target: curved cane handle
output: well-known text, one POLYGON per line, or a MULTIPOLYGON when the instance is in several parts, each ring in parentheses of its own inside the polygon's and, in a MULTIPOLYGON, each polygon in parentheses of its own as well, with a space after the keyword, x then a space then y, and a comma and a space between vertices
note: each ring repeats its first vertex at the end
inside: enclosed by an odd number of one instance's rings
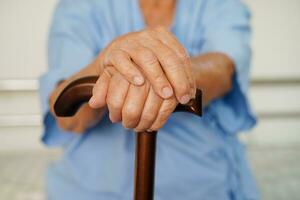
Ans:
MULTIPOLYGON (((73 116, 77 111, 82 104, 89 101, 92 96, 92 90, 95 84, 99 77, 100 76, 87 76, 82 78, 77 79, 67 85, 58 96, 55 102, 54 107, 55 114, 60 117, 73 116)), ((174 112, 188 112, 193 113, 200 116, 202 115, 202 94, 201 90, 197 90, 196 97, 195 99, 191 100, 188 104, 184 105, 179 104, 174 112)))
POLYGON ((88 76, 86 77, 80 78, 73 81, 66 86, 60 93, 55 101, 54 106, 54 110, 56 115, 60 117, 67 117, 75 115, 75 114, 80 107, 83 103, 88 102, 92 95, 92 90, 95 84, 99 77, 97 76, 88 76))

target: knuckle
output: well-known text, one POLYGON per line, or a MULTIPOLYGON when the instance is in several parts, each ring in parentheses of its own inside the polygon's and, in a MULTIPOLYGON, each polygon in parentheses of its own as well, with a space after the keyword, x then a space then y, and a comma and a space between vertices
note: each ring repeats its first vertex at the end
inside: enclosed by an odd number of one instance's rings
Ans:
POLYGON ((117 50, 115 50, 110 57, 110 62, 114 65, 118 65, 122 63, 125 58, 126 60, 126 57, 124 53, 124 52, 117 50))
POLYGON ((165 109, 161 111, 160 111, 159 115, 159 119, 162 121, 163 121, 169 117, 172 111, 172 110, 168 108, 169 109, 165 109))
POLYGON ((113 60, 115 60, 121 56, 120 54, 121 54, 119 50, 115 49, 113 50, 112 50, 109 58, 113 60))
POLYGON ((148 50, 141 50, 143 51, 138 51, 137 54, 137 56, 141 61, 142 62, 146 64, 153 64, 157 62, 157 59, 155 55, 152 51, 148 50))
POLYGON ((152 122, 155 118, 156 117, 155 114, 151 113, 152 112, 148 112, 144 114, 143 115, 141 119, 141 120, 147 123, 152 122))
POLYGON ((101 63, 105 66, 103 67, 110 65, 111 62, 113 62, 114 54, 114 52, 108 52, 110 53, 106 53, 103 57, 103 63, 101 63))
POLYGON ((189 57, 189 56, 186 51, 183 47, 180 47, 178 50, 178 56, 182 59, 188 59, 189 57))
POLYGON ((122 108, 122 102, 119 100, 108 100, 107 103, 109 110, 121 110, 122 108))
POLYGON ((139 115, 138 111, 135 108, 134 110, 134 106, 128 106, 124 108, 122 112, 123 118, 127 121, 134 121, 138 119, 139 115))
POLYGON ((162 110, 169 113, 170 114, 173 112, 177 105, 177 102, 175 97, 172 98, 168 100, 166 100, 167 102, 167 106, 163 109, 162 110))
POLYGON ((177 71, 181 66, 180 60, 178 59, 179 58, 173 55, 168 55, 170 56, 165 56, 164 62, 169 68, 169 70, 173 71, 177 71))
POLYGON ((165 82, 164 80, 165 80, 163 76, 161 74, 155 73, 157 74, 153 74, 153 77, 154 83, 159 84, 165 82))
POLYGON ((135 32, 133 35, 128 35, 124 37, 121 36, 122 39, 120 41, 118 45, 118 48, 123 49, 127 49, 131 46, 133 41, 133 37, 135 36, 135 32))
POLYGON ((135 79, 133 78, 137 77, 135 76, 141 73, 137 70, 133 68, 128 67, 125 69, 128 69, 124 71, 122 75, 124 75, 120 78, 124 80, 125 79, 127 81, 131 81, 135 79))
POLYGON ((177 92, 181 93, 183 93, 181 94, 186 93, 190 91, 190 88, 189 83, 188 85, 185 81, 184 83, 178 84, 177 87, 177 92))

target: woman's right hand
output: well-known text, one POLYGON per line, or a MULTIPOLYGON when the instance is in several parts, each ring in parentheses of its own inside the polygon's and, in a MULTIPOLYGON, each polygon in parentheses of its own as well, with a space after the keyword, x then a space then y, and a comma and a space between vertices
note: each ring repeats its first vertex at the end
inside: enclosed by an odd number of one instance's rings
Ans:
MULTIPOLYGON (((99 80, 101 80, 98 85, 93 88, 93 92, 97 91, 99 90, 98 86, 108 83, 108 89, 107 93, 105 97, 110 119, 113 123, 121 121, 124 127, 129 129, 133 129, 138 132, 143 131, 154 131, 160 129, 165 123, 169 117, 175 109, 178 103, 177 99, 173 96, 167 99, 164 99, 157 95, 150 84, 146 79, 145 83, 141 86, 136 86, 128 82, 119 72, 115 71, 112 67, 108 67, 103 71, 110 70, 110 72, 104 72, 99 80)), ((93 100, 91 99, 89 103, 93 108, 93 100)))
MULTIPOLYGON (((104 69, 107 67, 113 67, 117 71, 124 76, 127 81, 138 86, 143 85, 148 80, 156 93, 156 94, 165 99, 175 96, 180 103, 185 104, 192 98, 194 98, 196 90, 195 82, 189 57, 182 45, 177 40, 166 28, 158 28, 146 29, 142 31, 130 33, 120 37, 111 42, 100 54, 99 57, 100 64, 104 69)), ((96 99, 95 105, 100 105, 94 107, 100 107, 105 103, 104 99, 96 99)), ((101 91, 108 91, 104 84, 101 91)))

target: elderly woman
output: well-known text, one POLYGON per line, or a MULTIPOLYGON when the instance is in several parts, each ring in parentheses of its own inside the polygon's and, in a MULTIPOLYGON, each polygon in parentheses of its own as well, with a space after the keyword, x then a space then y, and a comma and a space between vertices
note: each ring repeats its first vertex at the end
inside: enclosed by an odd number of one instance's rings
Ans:
POLYGON ((250 42, 249 12, 239 0, 73 0, 61 0, 56 9, 49 37, 49 70, 40 80, 40 89, 44 118, 44 130, 43 141, 46 145, 63 148, 64 152, 61 159, 56 163, 50 166, 47 175, 47 198, 53 200, 109 200, 132 199, 134 159, 134 136, 131 129, 139 131, 160 129, 158 143, 155 200, 197 200, 201 199, 214 200, 248 200, 258 199, 256 188, 245 157, 244 149, 237 137, 237 133, 251 128, 256 123, 247 100, 247 89, 249 80, 250 42), (53 102, 59 90, 73 79, 92 74, 101 75, 93 90, 93 95, 88 104, 83 105, 73 118, 59 118, 52 112, 53 102), (204 94, 205 115, 201 118, 186 113, 172 113, 178 103, 184 104, 194 97, 196 89, 201 89, 204 94))

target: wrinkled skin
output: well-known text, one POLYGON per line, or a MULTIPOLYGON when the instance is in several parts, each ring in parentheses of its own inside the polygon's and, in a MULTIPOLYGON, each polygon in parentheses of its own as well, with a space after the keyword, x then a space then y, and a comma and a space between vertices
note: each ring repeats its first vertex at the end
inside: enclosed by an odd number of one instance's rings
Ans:
MULTIPOLYGON (((135 129, 136 131, 140 131, 149 130, 147 131, 157 130, 162 127, 176 107, 178 103, 177 99, 174 96, 167 99, 164 99, 157 95, 150 83, 147 81, 141 86, 136 86, 130 83, 119 73, 112 69, 111 68, 109 73, 104 72, 101 79, 100 83, 94 87, 94 92, 99 91, 98 86, 105 82, 109 82, 107 94, 105 100, 109 111, 109 115, 112 122, 117 122, 122 121, 123 127, 128 128, 135 129)), ((91 99, 90 104, 94 105, 93 104, 93 99, 91 99)))
MULTIPOLYGON (((150 28, 137 32, 133 32, 120 37, 111 42, 101 53, 99 57, 101 67, 103 68, 112 67, 121 74, 122 74, 127 81, 137 86, 143 85, 146 79, 148 80, 155 92, 161 97, 165 99, 172 97, 174 94, 179 102, 183 104, 187 103, 192 98, 194 98, 196 90, 196 86, 190 59, 184 48, 170 32, 165 27, 160 27, 156 28, 150 28)), ((107 83, 100 79, 97 83, 98 90, 95 90, 93 94, 95 98, 93 102, 94 107, 102 107, 105 103, 105 91, 107 91, 107 83)))
POLYGON ((157 130, 163 126, 169 116, 174 110, 178 102, 185 104, 195 96, 196 86, 190 59, 185 50, 172 34, 168 32, 165 28, 159 27, 160 28, 148 29, 138 32, 130 33, 115 40, 99 55, 100 65, 104 68, 104 72, 95 85, 93 92, 93 96, 89 103, 92 108, 100 108, 107 105, 110 115, 111 122, 117 122, 122 121, 124 128, 132 128, 139 131, 146 130, 157 130))

